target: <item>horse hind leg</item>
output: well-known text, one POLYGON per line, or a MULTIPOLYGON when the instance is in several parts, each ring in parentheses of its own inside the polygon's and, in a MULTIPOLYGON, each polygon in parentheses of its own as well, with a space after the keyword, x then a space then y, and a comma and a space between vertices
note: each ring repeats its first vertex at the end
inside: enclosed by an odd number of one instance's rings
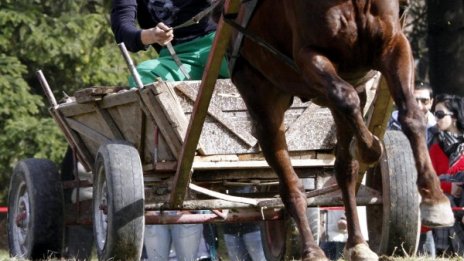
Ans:
POLYGON ((291 165, 284 133, 285 133, 285 127, 283 123, 284 113, 291 103, 291 96, 283 93, 272 87, 271 83, 246 62, 242 60, 237 60, 237 70, 233 76, 233 80, 240 92, 247 106, 249 112, 254 122, 256 135, 265 157, 268 163, 273 169, 279 177, 280 194, 287 211, 294 220, 300 233, 302 245, 303 260, 308 261, 322 261, 328 260, 323 252, 316 243, 311 232, 306 214, 307 206, 307 199, 302 184, 291 165))
MULTIPOLYGON (((374 261, 378 260, 378 256, 370 249, 363 237, 361 232, 357 210, 356 198, 355 194, 358 177, 359 165, 357 160, 355 160, 349 151, 350 142, 353 136, 353 132, 342 128, 337 128, 337 144, 336 151, 335 174, 336 179, 342 194, 348 226, 348 238, 345 245, 344 254, 345 259, 352 261, 374 261)), ((337 126, 343 126, 347 124, 346 117, 335 111, 332 112, 335 122, 337 126)))
POLYGON ((306 81, 311 86, 318 87, 318 91, 323 94, 328 101, 330 107, 338 113, 346 115, 347 122, 347 126, 351 129, 355 136, 350 151, 357 159, 367 164, 371 164, 376 163, 383 153, 383 149, 382 144, 379 139, 372 134, 368 129, 363 118, 360 99, 358 94, 354 87, 339 77, 333 64, 327 57, 309 48, 304 48, 298 54, 295 59, 297 63, 302 70, 306 81))
POLYGON ((381 59, 382 63, 381 70, 386 79, 392 95, 399 111, 399 119, 403 131, 409 140, 414 156, 418 175, 417 186, 422 199, 420 205, 422 224, 433 227, 448 226, 454 224, 454 216, 451 210, 449 201, 440 188, 440 183, 431 162, 425 138, 426 132, 426 128, 423 114, 418 107, 412 92, 413 88, 414 73, 412 56, 409 44, 405 36, 401 34, 392 39, 389 50, 384 51, 384 55, 381 59))

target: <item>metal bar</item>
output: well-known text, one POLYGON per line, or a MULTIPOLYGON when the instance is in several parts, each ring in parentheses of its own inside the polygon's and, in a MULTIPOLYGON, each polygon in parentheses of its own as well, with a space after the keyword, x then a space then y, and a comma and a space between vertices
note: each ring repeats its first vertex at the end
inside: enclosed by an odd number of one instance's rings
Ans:
POLYGON ((42 71, 38 69, 37 76, 46 96, 49 101, 51 105, 49 111, 52 117, 59 127, 63 132, 68 143, 72 147, 77 149, 74 151, 79 159, 83 164, 86 170, 90 170, 92 166, 90 165, 90 161, 93 157, 90 156, 90 152, 86 148, 82 149, 77 145, 80 141, 79 137, 73 132, 65 122, 65 118, 58 110, 58 106, 57 102, 45 77, 42 71))
POLYGON ((93 167, 93 157, 88 149, 84 144, 81 139, 79 135, 67 124, 66 120, 67 118, 60 113, 57 109, 51 108, 50 113, 60 128, 63 132, 68 143, 71 147, 75 148, 80 162, 82 163, 87 171, 91 171, 93 167))
MULTIPOLYGON (((188 186, 191 176, 191 172, 193 160, 209 105, 222 61, 232 33, 232 28, 224 23, 223 17, 217 26, 216 36, 212 46, 207 65, 206 65, 197 99, 194 106, 187 131, 181 151, 179 161, 170 196, 169 205, 173 207, 179 207, 181 206, 187 192, 188 186)), ((240 0, 228 0, 226 4, 225 13, 237 13, 240 6, 240 0)))
POLYGON ((166 46, 171 56, 179 68, 182 73, 186 78, 187 80, 191 80, 191 78, 184 65, 180 60, 178 56, 175 51, 174 47, 173 47, 171 42, 170 42, 166 44, 166 46))
POLYGON ((124 59, 133 77, 136 84, 139 89, 143 88, 143 84, 134 64, 123 42, 122 42, 118 44, 124 59))
POLYGON ((45 94, 53 108, 57 107, 58 105, 53 93, 42 71, 43 70, 38 70, 36 74, 43 89, 45 94))

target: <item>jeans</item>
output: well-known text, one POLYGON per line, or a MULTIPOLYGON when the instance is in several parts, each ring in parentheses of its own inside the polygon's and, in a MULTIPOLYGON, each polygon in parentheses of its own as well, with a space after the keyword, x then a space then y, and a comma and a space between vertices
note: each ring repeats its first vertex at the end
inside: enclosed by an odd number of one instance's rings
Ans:
POLYGON ((433 232, 430 230, 425 233, 421 233, 420 236, 419 244, 418 249, 418 255, 425 255, 434 258, 436 257, 435 242, 434 244, 433 232))
POLYGON ((256 231, 248 233, 242 235, 236 234, 224 234, 224 239, 227 249, 228 254, 230 261, 250 261, 248 260, 257 261, 266 261, 262 244, 261 239, 261 235, 260 231, 256 231))
POLYGON ((328 242, 322 242, 321 244, 321 248, 324 252, 329 260, 337 260, 342 257, 344 248, 345 246, 345 242, 341 242, 332 241, 328 242))
POLYGON ((171 242, 174 247, 178 261, 192 261, 196 259, 199 246, 203 230, 203 224, 179 224, 177 225, 147 225, 145 231, 145 236, 144 236, 147 258, 150 261, 167 261, 169 257, 171 242))

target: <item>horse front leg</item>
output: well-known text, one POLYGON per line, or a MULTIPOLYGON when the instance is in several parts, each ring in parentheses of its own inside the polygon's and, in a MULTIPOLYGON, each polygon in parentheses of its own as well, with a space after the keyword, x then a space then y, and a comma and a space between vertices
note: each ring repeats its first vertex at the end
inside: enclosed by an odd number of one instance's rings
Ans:
MULTIPOLYGON (((355 137, 351 146, 351 153, 359 160, 365 163, 370 164, 376 163, 384 151, 380 140, 369 131, 366 125, 362 114, 361 101, 357 92, 354 87, 345 81, 339 76, 333 63, 324 55, 310 48, 303 48, 295 55, 295 60, 302 71, 302 75, 307 83, 318 91, 334 110, 344 115, 347 120, 347 125, 351 130, 355 137)), ((308 95, 315 91, 308 88, 308 95)))
POLYGON ((323 261, 328 260, 323 252, 316 243, 311 232, 306 212, 307 208, 307 199, 302 184, 292 166, 285 138, 285 127, 283 121, 285 112, 291 104, 292 97, 281 92, 276 88, 265 78, 245 61, 238 60, 237 71, 234 73, 233 80, 241 94, 246 104, 254 123, 254 130, 266 160, 279 177, 280 195, 287 211, 294 220, 300 233, 302 245, 303 260, 308 261, 323 261))
POLYGON ((337 143, 336 150, 335 175, 338 185, 342 193, 348 227, 348 238, 345 246, 344 253, 345 259, 352 261, 373 261, 378 260, 378 256, 370 249, 363 237, 360 227, 356 201, 356 188, 358 177, 359 164, 357 160, 355 160, 349 151, 351 141, 354 135, 353 132, 341 127, 347 125, 347 121, 345 116, 334 110, 332 112, 337 128, 337 143))
POLYGON ((287 152, 284 133, 285 129, 282 123, 278 127, 267 124, 266 120, 261 118, 257 132, 261 147, 267 161, 279 177, 279 187, 280 195, 286 209, 295 222, 301 237, 302 247, 302 256, 305 261, 327 260, 323 252, 316 243, 310 229, 308 219, 306 214, 307 206, 307 198, 302 183, 291 165, 291 161, 288 152, 287 152))
POLYGON ((454 217, 448 199, 441 190, 439 180, 431 162, 425 138, 426 133, 425 116, 419 108, 412 93, 414 77, 413 60, 409 43, 403 34, 399 34, 391 42, 388 49, 384 51, 381 61, 382 61, 381 70, 387 81, 391 93, 399 111, 399 119, 403 131, 408 138, 413 152, 418 173, 418 178, 417 183, 419 192, 422 198, 420 206, 422 220, 422 224, 427 226, 434 227, 451 226, 454 222, 454 217))

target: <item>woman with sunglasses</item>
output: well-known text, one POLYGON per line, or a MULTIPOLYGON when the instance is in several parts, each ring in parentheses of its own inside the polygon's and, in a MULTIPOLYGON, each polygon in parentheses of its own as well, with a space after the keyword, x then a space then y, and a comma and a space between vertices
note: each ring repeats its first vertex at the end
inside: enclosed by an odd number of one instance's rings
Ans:
MULTIPOLYGON (((434 167, 440 178, 442 190, 447 194, 453 206, 464 206, 464 201, 462 196, 464 177, 464 99, 454 95, 440 94, 435 97, 432 109, 436 118, 438 131, 434 137, 434 142, 430 148, 430 156, 434 167)), ((437 256, 454 256, 455 254, 464 255, 464 238, 463 211, 455 211, 456 221, 453 227, 433 229, 436 251, 437 256)))

